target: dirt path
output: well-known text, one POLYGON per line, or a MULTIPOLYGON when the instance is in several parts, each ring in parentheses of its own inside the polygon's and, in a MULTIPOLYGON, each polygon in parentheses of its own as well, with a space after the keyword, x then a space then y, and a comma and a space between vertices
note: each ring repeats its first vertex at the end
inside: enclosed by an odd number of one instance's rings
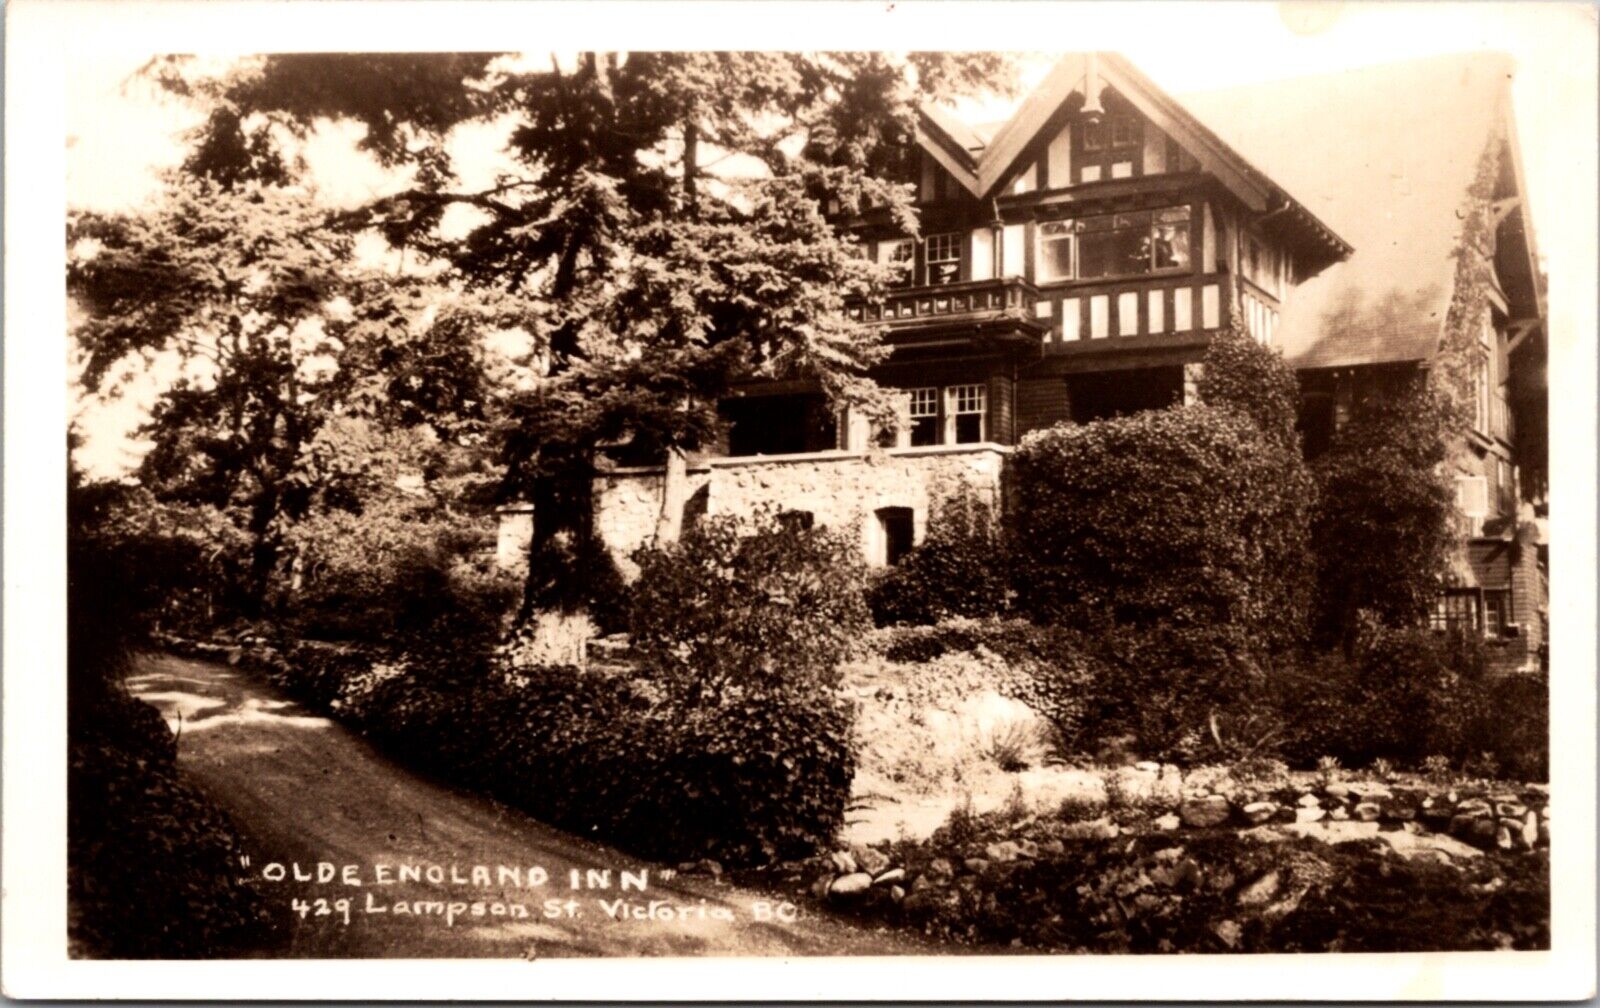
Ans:
POLYGON ((375 957, 415 958, 710 955, 852 955, 927 954, 929 947, 804 910, 792 921, 759 919, 762 904, 776 910, 782 896, 744 890, 703 877, 684 877, 550 827, 497 802, 429 780, 395 763, 341 724, 307 712, 244 670, 163 655, 147 657, 129 684, 178 730, 181 769, 229 812, 247 839, 253 875, 271 879, 282 865, 286 878, 265 885, 273 910, 290 930, 286 955, 318 958, 375 957), (637 919, 655 900, 683 910, 671 919, 637 919), (586 888, 590 869, 608 873, 609 888, 586 888), (645 889, 620 890, 624 870, 645 881, 645 889), (335 881, 316 881, 318 862, 334 866, 335 881), (303 918, 292 905, 304 899, 311 911, 303 918), (295 881, 293 864, 312 880, 295 881), (328 901, 326 915, 317 914, 319 898, 328 901), (574 869, 585 888, 571 888, 574 869), (347 870, 359 885, 342 881, 347 870))

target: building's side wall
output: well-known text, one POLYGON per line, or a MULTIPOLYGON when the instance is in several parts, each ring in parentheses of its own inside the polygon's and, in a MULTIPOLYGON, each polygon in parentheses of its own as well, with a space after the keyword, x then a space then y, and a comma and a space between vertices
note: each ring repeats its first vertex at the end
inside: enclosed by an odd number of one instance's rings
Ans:
MULTIPOLYGON (((817 524, 847 531, 859 539, 864 560, 876 562, 882 547, 876 511, 881 508, 911 508, 918 543, 926 536, 929 520, 943 500, 967 491, 998 511, 1002 504, 1002 477, 1007 451, 990 445, 866 452, 826 452, 781 458, 719 459, 689 471, 686 500, 703 490, 705 514, 745 517, 765 511, 808 511, 817 524)), ((659 469, 637 469, 602 475, 595 482, 596 529, 626 575, 634 573, 630 556, 653 539, 661 507, 663 476, 659 469)))

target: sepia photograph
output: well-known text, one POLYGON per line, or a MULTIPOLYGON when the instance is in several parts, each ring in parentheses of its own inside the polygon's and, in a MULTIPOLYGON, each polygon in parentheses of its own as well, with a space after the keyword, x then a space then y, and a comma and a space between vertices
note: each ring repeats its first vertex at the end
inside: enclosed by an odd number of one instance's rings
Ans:
POLYGON ((143 22, 98 5, 23 3, 7 49, 58 38, 64 81, 43 190, 19 190, 12 133, 5 204, 44 224, 25 246, 8 228, 7 323, 6 992, 92 989, 15 983, 22 948, 46 948, 62 978, 114 963, 171 970, 174 992, 236 998, 281 995, 306 960, 406 962, 373 996, 430 996, 430 970, 503 963, 601 997, 650 959, 695 971, 634 996, 1074 997, 1450 996, 1593 988, 1595 9, 1580 4, 1368 5, 1311 0, 1274 4, 775 4, 761 34, 711 27, 723 4, 241 4, 236 22, 186 3, 149 4, 143 22), (761 964, 839 971, 832 986, 710 987, 761 964), (1383 953, 1366 982, 1308 988, 1332 954, 1383 953), (20 788, 49 796, 61 829, 22 820, 20 788), (184 973, 217 960, 286 961, 261 974, 184 973), (17 888, 34 843, 61 869, 17 888))

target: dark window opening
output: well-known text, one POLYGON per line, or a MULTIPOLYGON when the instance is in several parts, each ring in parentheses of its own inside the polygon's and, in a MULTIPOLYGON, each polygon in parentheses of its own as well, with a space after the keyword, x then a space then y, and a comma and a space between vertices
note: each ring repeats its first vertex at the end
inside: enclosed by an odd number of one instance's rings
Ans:
POLYGON ((955 442, 961 444, 982 442, 982 415, 974 413, 958 414, 955 418, 955 442))
POLYGON ((728 422, 728 452, 729 456, 779 455, 830 450, 837 445, 837 423, 833 412, 821 395, 796 394, 729 399, 721 403, 721 413, 728 422))
POLYGON ((1335 404, 1333 396, 1327 393, 1309 393, 1302 398, 1298 412, 1297 427, 1301 437, 1303 455, 1308 461, 1320 457, 1329 450, 1335 431, 1335 404))
POLYGON ((1482 626, 1482 618, 1480 592, 1474 588, 1455 588, 1444 590, 1437 596, 1429 617, 1429 625, 1433 630, 1476 634, 1482 626))
POLYGON ((876 513, 884 545, 883 560, 888 565, 895 565, 912 550, 914 535, 914 518, 912 509, 904 507, 879 508, 876 513))
POLYGON ((813 512, 805 510, 785 510, 778 513, 777 520, 780 527, 790 532, 808 530, 814 527, 815 519, 813 512))
POLYGON ((1074 423, 1084 423, 1154 409, 1167 408, 1181 402, 1183 383, 1182 367, 1169 367, 1122 370, 1072 375, 1067 378, 1071 418, 1074 423))

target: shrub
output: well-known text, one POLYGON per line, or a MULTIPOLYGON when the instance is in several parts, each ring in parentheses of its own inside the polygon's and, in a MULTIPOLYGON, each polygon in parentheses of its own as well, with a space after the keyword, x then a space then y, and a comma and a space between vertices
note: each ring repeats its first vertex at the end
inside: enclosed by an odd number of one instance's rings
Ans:
POLYGON ((1414 377, 1375 388, 1355 403, 1349 421, 1340 427, 1329 449, 1313 466, 1320 499, 1311 527, 1317 573, 1315 630, 1320 643, 1351 648, 1360 629, 1358 613, 1368 611, 1390 626, 1414 626, 1422 621, 1437 592, 1457 539, 1453 486, 1443 466, 1457 418, 1452 402, 1424 377, 1414 377))
POLYGON ((838 665, 871 626, 863 594, 863 571, 853 544, 840 534, 821 527, 803 528, 760 515, 751 529, 732 517, 718 516, 694 524, 677 542, 639 551, 635 558, 641 570, 631 600, 629 623, 634 647, 648 674, 689 705, 718 697, 730 689, 783 689, 806 693, 838 685, 838 665))
POLYGON ((173 739, 154 707, 128 698, 108 700, 94 712, 75 711, 76 728, 69 739, 68 794, 68 863, 69 937, 74 955, 102 958, 206 958, 261 951, 270 933, 270 916, 260 895, 240 878, 242 845, 229 820, 206 798, 180 779, 175 766, 173 739))
POLYGON ((1214 407, 1231 409, 1247 417, 1273 442, 1286 448, 1298 449, 1296 426, 1300 396, 1298 379, 1279 351, 1262 345, 1248 335, 1236 310, 1229 328, 1218 333, 1208 345, 1198 389, 1200 401, 1214 407))
POLYGON ((292 531, 292 542, 301 557, 302 582, 298 588, 286 585, 277 599, 285 626, 295 636, 381 645, 396 651, 429 651, 437 654, 473 656, 488 650, 499 638, 523 586, 516 575, 498 568, 492 559, 493 529, 482 517, 455 513, 425 500, 413 501, 397 496, 376 499, 361 513, 331 512, 308 517, 292 531))
POLYGON ((996 615, 1009 609, 1011 595, 1009 550, 999 519, 992 508, 969 490, 946 498, 930 516, 926 539, 875 580, 868 598, 876 624, 930 624, 951 616, 980 617, 996 615))
POLYGON ((515 682, 494 677, 443 687, 413 675, 392 675, 370 686, 360 709, 349 712, 400 751, 462 784, 481 789, 562 828, 614 843, 644 857, 672 860, 712 857, 732 866, 807 856, 830 841, 842 823, 854 771, 849 708, 830 696, 789 691, 731 694, 692 707, 650 699, 632 682, 565 669, 540 669, 518 674, 515 682))
POLYGON ((1034 432, 1026 436, 1013 458, 1016 477, 1016 537, 1027 544, 1031 562, 1019 585, 1019 603, 1037 619, 1071 623, 1230 629, 1239 641, 1270 650, 1296 645, 1302 636, 1309 586, 1306 546, 1312 489, 1296 452, 1273 442, 1249 419, 1230 409, 1190 406, 1034 432))

